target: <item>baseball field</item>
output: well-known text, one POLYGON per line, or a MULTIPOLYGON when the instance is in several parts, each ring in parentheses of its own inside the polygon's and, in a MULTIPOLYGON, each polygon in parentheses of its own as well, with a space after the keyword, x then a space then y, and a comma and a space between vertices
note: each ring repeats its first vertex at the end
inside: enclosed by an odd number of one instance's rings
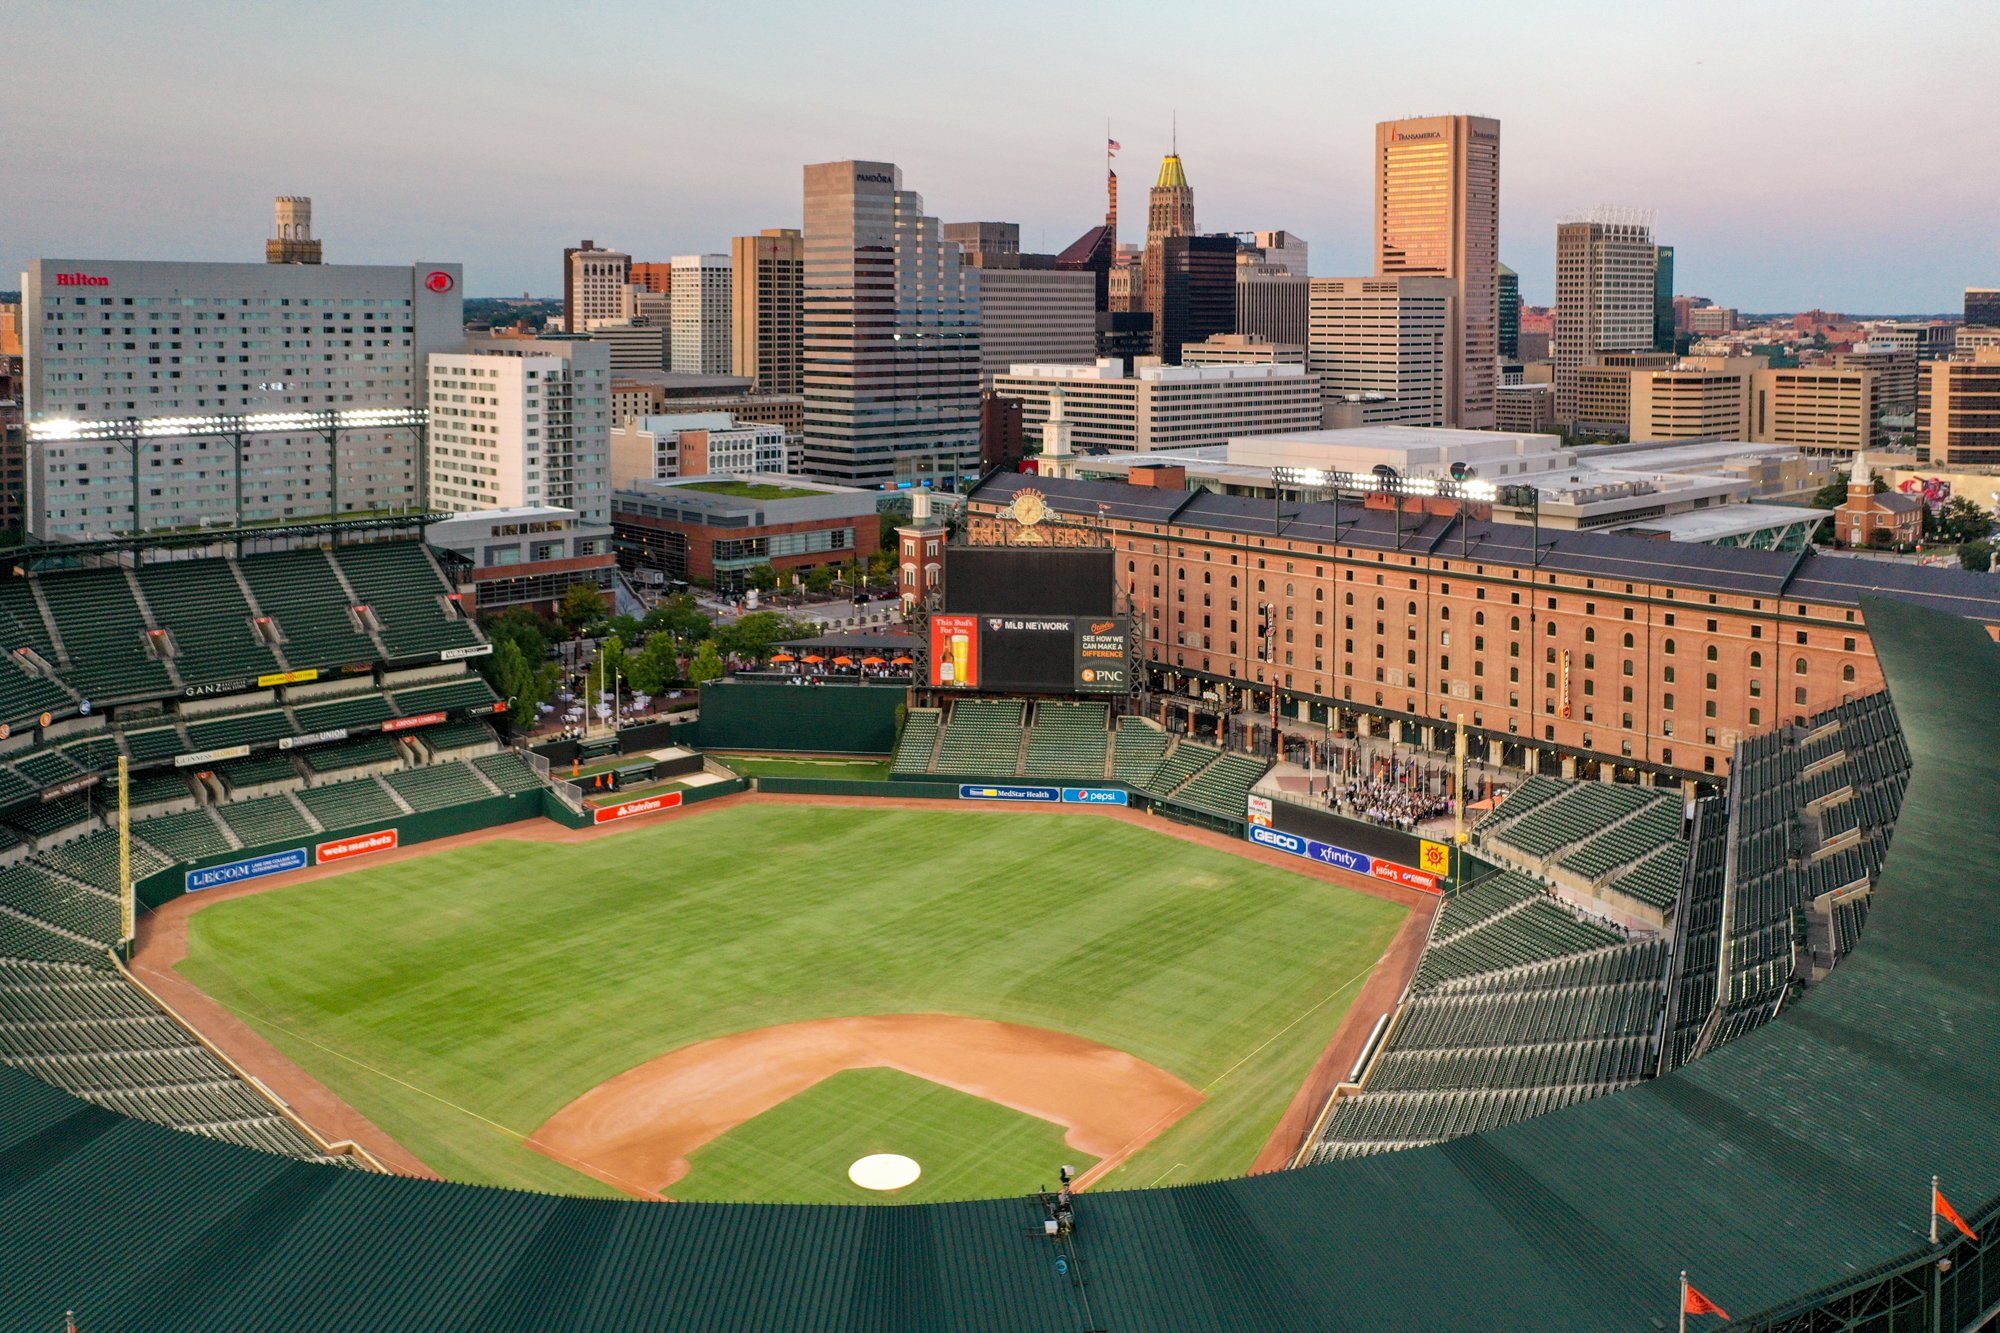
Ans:
POLYGON ((208 905, 189 918, 184 975, 438 1172, 453 1179, 563 1192, 771 1201, 902 1202, 1022 1193, 1049 1182, 1059 1161, 1099 1170, 1096 1189, 1183 1183, 1247 1170, 1404 918, 1402 906, 1110 817, 745 803, 575 843, 503 837, 208 905), (923 1169, 916 1182, 883 1195, 850 1182, 848 1165, 876 1152, 906 1155, 923 1169))

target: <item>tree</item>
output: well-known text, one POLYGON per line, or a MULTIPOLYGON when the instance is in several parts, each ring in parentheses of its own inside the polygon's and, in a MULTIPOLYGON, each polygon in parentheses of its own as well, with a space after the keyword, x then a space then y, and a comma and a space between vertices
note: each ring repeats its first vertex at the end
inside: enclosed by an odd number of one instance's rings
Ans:
POLYGON ((631 672, 629 658, 622 639, 614 635, 600 642, 590 672, 591 679, 602 684, 597 687, 610 691, 616 678, 630 676, 631 672))
POLYGON ((689 666, 688 677, 697 686, 719 679, 725 674, 726 669, 716 639, 702 641, 689 666))
POLYGON ((686 593, 666 598, 651 609, 641 623, 648 635, 665 633, 681 641, 698 641, 711 635, 714 627, 712 619, 701 611, 694 597, 686 593))
POLYGON ((1985 540, 1977 540, 1963 543, 1958 550, 1958 557, 1963 568, 1976 572, 1985 573, 1991 571, 1996 547, 1995 543, 1985 540))
POLYGON ((892 582, 898 562, 897 552, 893 546, 878 551, 868 559, 868 574, 871 581, 885 583, 892 582))
POLYGON ((628 657, 628 679, 636 692, 652 695, 659 695, 680 678, 680 644, 670 632, 659 632, 647 639, 641 651, 628 657))
POLYGON ((560 620, 565 627, 574 633, 603 619, 609 612, 608 600, 602 591, 593 585, 578 583, 571 585, 564 597, 560 613, 560 620))
POLYGON ((753 567, 744 573, 747 586, 761 592, 769 591, 778 585, 778 575, 774 568, 768 561, 753 567))
POLYGON ((489 678, 500 696, 507 701, 507 720, 514 730, 527 730, 533 727, 539 716, 539 706, 552 695, 560 676, 560 668, 552 661, 529 662, 517 641, 503 639, 485 661, 490 664, 489 678))
POLYGON ((720 651, 739 658, 761 662, 782 642, 813 636, 819 628, 812 622, 771 611, 759 611, 743 616, 732 624, 719 628, 712 641, 720 651))
POLYGON ((1973 501, 1964 497, 1954 497, 1941 506, 1935 514, 1926 511, 1926 529, 1939 540, 1951 543, 1977 542, 1987 537, 1993 532, 1994 520, 1990 514, 1973 501))
POLYGON ((805 576, 805 584, 807 591, 816 594, 825 594, 831 590, 835 581, 835 570, 826 566, 812 568, 805 576))
POLYGON ((620 614, 612 617, 609 623, 610 631, 627 644, 634 645, 642 643, 646 637, 646 632, 640 620, 630 615, 620 614))
MULTIPOLYGON (((1831 481, 1817 491, 1810 502, 1812 507, 1827 509, 1835 509, 1845 502, 1848 494, 1850 472, 1836 472, 1831 481)), ((1889 488, 1885 480, 1877 476, 1874 481, 1874 494, 1886 493, 1889 488)))

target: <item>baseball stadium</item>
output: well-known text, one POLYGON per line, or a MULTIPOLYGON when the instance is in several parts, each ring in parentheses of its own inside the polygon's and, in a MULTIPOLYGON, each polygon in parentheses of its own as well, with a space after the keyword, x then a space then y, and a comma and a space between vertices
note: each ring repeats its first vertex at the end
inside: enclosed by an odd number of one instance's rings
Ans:
POLYGON ((532 739, 479 669, 493 646, 418 524, 384 519, 82 544, 24 556, 0 594, 0 1326, 89 1329, 1179 1330, 1612 1329, 1719 1326, 1787 1332, 1977 1330, 2000 1313, 2000 927, 1988 900, 2000 843, 2000 648, 1983 622, 1887 587, 1854 594, 1881 676, 1824 708, 1735 739, 1710 780, 1524 771, 1461 819, 1462 839, 1353 819, 1296 798, 1280 761, 1144 703, 1148 645, 1106 551, 957 547, 941 601, 913 616, 912 674, 802 688, 797 673, 755 666, 702 687, 697 706, 593 738, 532 739))

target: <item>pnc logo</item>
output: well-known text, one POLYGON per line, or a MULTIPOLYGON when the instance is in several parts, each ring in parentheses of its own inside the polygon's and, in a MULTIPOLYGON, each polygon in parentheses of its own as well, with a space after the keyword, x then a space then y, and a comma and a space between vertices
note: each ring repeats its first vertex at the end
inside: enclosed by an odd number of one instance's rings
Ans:
POLYGON ((424 280, 424 284, 427 289, 436 293, 442 293, 450 291, 456 285, 452 275, 444 271, 440 270, 431 272, 424 280))
POLYGON ((56 278, 56 286, 67 286, 109 287, 108 277, 78 273, 57 273, 56 278))

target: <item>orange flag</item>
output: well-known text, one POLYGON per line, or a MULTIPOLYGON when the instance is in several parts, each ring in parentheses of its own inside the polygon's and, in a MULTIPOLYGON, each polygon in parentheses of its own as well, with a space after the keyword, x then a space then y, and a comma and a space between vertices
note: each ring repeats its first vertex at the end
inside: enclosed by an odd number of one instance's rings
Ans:
POLYGON ((1726 1321, 1731 1318, 1726 1311, 1690 1284, 1684 1284, 1684 1292, 1683 1313, 1688 1314, 1701 1314, 1718 1316, 1726 1321))
POLYGON ((1938 1189, 1934 1185, 1933 1192, 1933 1209, 1936 1215, 1948 1221, 1969 1239, 1978 1240, 1978 1235, 1965 1221, 1938 1189))

